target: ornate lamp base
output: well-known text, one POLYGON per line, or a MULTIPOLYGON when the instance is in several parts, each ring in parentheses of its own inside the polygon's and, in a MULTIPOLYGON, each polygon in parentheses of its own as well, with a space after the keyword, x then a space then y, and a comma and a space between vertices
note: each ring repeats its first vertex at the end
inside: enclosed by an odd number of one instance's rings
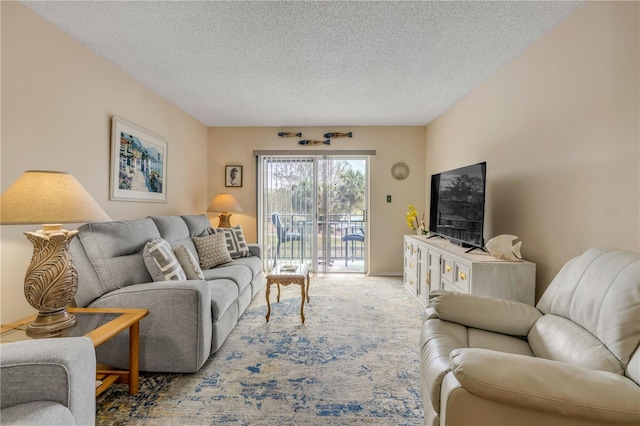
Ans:
POLYGON ((231 214, 227 213, 222 213, 218 215, 219 219, 218 229, 219 228, 230 228, 232 227, 229 220, 231 214))
POLYGON ((68 249, 70 240, 76 235, 77 231, 67 231, 59 224, 43 225, 43 229, 36 232, 25 232, 26 237, 34 246, 34 253, 26 274, 24 288, 25 298, 39 313, 36 319, 27 328, 27 334, 32 337, 42 337, 58 335, 62 335, 77 323, 76 317, 68 313, 66 308, 73 299, 77 289, 77 273, 68 249))
POLYGON ((77 323, 77 319, 74 315, 67 312, 66 308, 60 311, 48 313, 39 313, 36 319, 27 326, 26 332, 28 336, 36 338, 41 337, 63 336, 67 334, 70 329, 77 323))

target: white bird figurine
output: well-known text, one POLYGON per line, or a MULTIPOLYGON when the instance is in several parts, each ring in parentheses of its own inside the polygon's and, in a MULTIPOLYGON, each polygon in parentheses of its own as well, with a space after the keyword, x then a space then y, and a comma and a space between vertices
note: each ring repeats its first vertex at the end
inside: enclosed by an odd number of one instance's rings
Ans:
POLYGON ((515 244, 512 243, 520 237, 506 234, 502 234, 491 239, 484 245, 494 258, 502 260, 520 261, 522 258, 520 251, 522 240, 515 244))

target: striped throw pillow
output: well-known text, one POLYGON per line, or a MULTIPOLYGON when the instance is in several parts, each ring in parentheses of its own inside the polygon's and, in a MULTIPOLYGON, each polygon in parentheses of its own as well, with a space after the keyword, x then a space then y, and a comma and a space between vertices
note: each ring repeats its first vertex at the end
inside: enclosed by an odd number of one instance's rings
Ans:
POLYGON ((241 226, 237 226, 232 228, 210 228, 210 232, 214 234, 224 234, 227 248, 231 257, 235 259, 237 258, 250 256, 250 252, 243 233, 241 226))

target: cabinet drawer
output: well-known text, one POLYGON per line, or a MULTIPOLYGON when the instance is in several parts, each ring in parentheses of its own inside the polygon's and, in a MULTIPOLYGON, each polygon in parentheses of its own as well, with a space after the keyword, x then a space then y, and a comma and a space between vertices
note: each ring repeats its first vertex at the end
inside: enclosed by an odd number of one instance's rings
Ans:
POLYGON ((412 294, 416 295, 417 293, 417 289, 418 285, 417 284, 417 280, 416 276, 405 272, 404 276, 405 286, 411 289, 412 290, 412 294))
POLYGON ((405 241, 405 255, 406 257, 410 257, 417 260, 417 255, 418 249, 417 245, 411 242, 407 241, 405 241))
POLYGON ((444 280, 442 282, 443 286, 443 290, 449 291, 462 292, 461 290, 449 282, 444 280))
POLYGON ((407 240, 405 240, 405 256, 411 256, 412 250, 412 243, 407 240))
POLYGON ((410 274, 417 276, 417 262, 415 258, 409 257, 405 257, 405 271, 410 274))
POLYGON ((442 278, 448 280, 449 282, 453 282, 454 280, 454 275, 455 263, 452 259, 445 257, 447 256, 442 256, 441 269, 442 278))
POLYGON ((464 292, 469 293, 470 291, 470 271, 467 266, 456 263, 455 266, 455 270, 454 285, 456 286, 464 292))

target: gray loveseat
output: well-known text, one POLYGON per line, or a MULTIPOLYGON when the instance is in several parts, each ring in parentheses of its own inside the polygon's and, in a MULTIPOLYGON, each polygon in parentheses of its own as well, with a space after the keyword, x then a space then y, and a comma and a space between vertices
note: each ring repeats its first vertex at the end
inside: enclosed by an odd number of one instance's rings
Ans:
POLYGON ((95 380, 96 362, 93 344, 88 337, 72 337, 70 338, 45 339, 15 342, 0 345, 0 417, 2 425, 93 425, 95 420, 95 380))
MULTIPOLYGON (((204 280, 186 280, 154 281, 145 264, 143 253, 146 244, 153 239, 162 238, 174 248, 185 245, 196 260, 200 259, 192 238, 210 234, 210 221, 205 215, 191 216, 154 216, 141 219, 85 224, 78 229, 78 236, 71 241, 71 254, 78 272, 78 288, 75 300, 79 307, 114 308, 147 308, 150 314, 140 322, 140 352, 139 365, 141 371, 170 372, 196 372, 210 355, 219 349, 263 283, 263 268, 261 248, 254 244, 247 244, 251 255, 239 258, 211 269, 203 269, 204 280)), ((97 362, 118 368, 128 368, 128 333, 124 332, 96 348, 97 362)))

